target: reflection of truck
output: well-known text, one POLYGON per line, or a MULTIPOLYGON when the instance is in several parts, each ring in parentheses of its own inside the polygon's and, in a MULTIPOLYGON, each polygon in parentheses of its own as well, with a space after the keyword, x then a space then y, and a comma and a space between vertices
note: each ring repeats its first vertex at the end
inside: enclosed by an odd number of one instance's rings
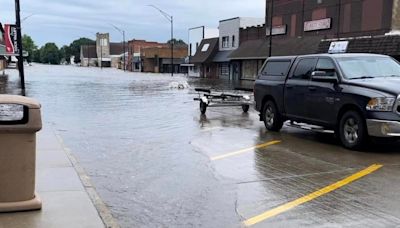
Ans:
POLYGON ((367 140, 369 136, 391 138, 400 137, 400 67, 398 62, 387 56, 368 54, 321 54, 292 57, 272 57, 267 60, 255 84, 255 91, 256 109, 260 112, 260 116, 267 129, 273 131, 279 131, 285 121, 290 120, 291 125, 317 131, 335 132, 345 147, 352 149, 360 148, 367 140))

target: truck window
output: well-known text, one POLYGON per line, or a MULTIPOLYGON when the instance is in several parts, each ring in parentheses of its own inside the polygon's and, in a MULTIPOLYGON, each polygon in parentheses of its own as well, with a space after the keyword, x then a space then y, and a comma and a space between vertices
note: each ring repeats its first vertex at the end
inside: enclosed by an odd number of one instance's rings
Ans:
POLYGON ((336 76, 336 71, 335 66, 332 60, 325 58, 320 58, 318 61, 317 65, 315 70, 318 71, 325 71, 326 73, 325 77, 326 76, 328 77, 332 77, 336 76))
POLYGON ((291 63, 290 61, 269 61, 264 68, 261 75, 261 78, 270 77, 285 77, 290 67, 291 63))
POLYGON ((299 61, 295 70, 292 77, 294 79, 300 79, 309 80, 317 62, 317 59, 315 58, 305 58, 307 59, 302 59, 299 61))

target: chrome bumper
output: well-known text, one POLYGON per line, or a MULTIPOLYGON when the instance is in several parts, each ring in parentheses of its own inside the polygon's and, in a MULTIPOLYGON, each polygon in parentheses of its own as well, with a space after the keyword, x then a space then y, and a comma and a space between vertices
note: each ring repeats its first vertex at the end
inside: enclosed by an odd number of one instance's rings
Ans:
POLYGON ((400 137, 400 122, 398 121, 379 120, 373 119, 368 119, 367 122, 366 120, 367 124, 368 133, 370 136, 379 137, 400 137))

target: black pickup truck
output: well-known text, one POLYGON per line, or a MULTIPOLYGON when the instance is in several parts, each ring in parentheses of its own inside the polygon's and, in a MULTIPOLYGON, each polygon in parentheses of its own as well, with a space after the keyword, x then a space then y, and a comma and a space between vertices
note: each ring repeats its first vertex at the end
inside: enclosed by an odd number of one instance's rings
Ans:
POLYGON ((400 135, 400 63, 388 56, 371 54, 319 54, 315 55, 276 57, 271 57, 265 63, 255 84, 254 92, 255 94, 256 108, 260 113, 260 120, 264 122, 267 129, 271 131, 279 131, 282 127, 284 122, 289 121, 290 125, 311 130, 335 133, 340 139, 345 148, 358 149, 364 145, 369 137, 397 139, 400 135))

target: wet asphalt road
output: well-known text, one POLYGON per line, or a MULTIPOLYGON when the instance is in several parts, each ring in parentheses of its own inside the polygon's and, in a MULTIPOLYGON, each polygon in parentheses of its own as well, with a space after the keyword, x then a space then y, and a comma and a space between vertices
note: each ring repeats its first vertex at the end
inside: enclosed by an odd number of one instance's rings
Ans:
MULTIPOLYGON (((179 77, 171 78, 167 75, 127 73, 111 69, 105 69, 35 65, 27 68, 27 95, 39 99, 42 103, 45 123, 53 125, 90 176, 98 192, 122 227, 242 227, 244 221, 332 184, 375 164, 383 164, 382 168, 338 189, 257 223, 255 227, 400 227, 400 144, 381 144, 372 146, 365 151, 356 152, 343 149, 333 136, 318 134, 286 127, 279 133, 270 133, 265 130, 255 111, 245 114, 238 108, 221 108, 209 109, 206 116, 200 116, 197 103, 192 100, 195 95, 192 89, 182 90, 170 89, 169 84, 175 81, 188 81, 191 86, 210 86, 226 89, 237 86, 219 81, 209 81, 179 77), (281 141, 273 145, 256 149, 250 147, 274 141, 281 141), (213 160, 216 156, 231 155, 218 160, 213 160)), ((0 76, 0 84, 7 84, 6 88, 0 86, 0 93, 19 93, 13 88, 18 85, 15 71, 10 71, 8 79, 0 76)))

